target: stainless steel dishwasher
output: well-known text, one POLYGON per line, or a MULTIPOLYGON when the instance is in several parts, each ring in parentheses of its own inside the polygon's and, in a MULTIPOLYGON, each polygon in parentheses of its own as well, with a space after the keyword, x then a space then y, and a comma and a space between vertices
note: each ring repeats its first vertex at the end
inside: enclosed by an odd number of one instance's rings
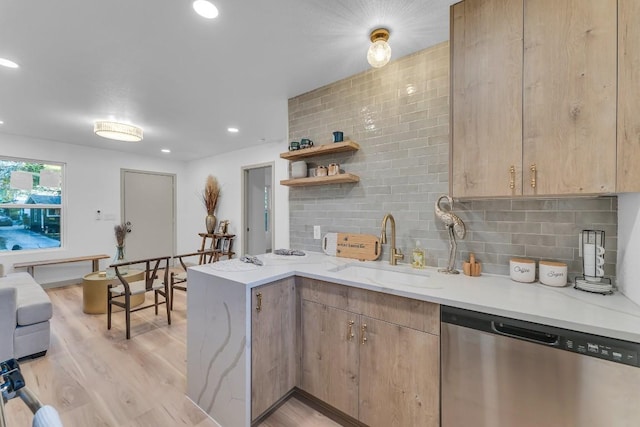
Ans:
POLYGON ((441 310, 442 328, 441 334, 442 346, 442 427, 613 427, 640 426, 640 368, 638 362, 640 344, 512 319, 443 306, 441 310))

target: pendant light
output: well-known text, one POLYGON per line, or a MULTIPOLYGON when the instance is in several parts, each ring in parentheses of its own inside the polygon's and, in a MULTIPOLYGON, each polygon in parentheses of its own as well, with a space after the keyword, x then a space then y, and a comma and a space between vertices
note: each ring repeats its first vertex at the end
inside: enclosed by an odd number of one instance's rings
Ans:
POLYGON ((370 35, 370 39, 372 43, 367 52, 367 59, 370 65, 375 68, 380 68, 387 64, 391 57, 391 49, 388 43, 389 35, 389 30, 383 28, 379 28, 372 31, 370 35))

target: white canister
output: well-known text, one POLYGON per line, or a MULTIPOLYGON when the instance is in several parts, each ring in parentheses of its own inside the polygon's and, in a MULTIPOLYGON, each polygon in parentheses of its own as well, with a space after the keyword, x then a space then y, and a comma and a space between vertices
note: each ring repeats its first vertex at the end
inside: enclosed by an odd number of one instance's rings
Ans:
POLYGON ((567 282, 567 264, 559 262, 547 261, 539 261, 539 280, 542 284, 559 287, 566 286, 567 282))
POLYGON ((307 163, 304 161, 297 161, 291 163, 291 178, 302 178, 307 177, 307 163))
POLYGON ((535 281, 535 275, 536 267, 535 260, 520 258, 511 258, 510 261, 510 276, 512 280, 520 282, 531 283, 535 281))

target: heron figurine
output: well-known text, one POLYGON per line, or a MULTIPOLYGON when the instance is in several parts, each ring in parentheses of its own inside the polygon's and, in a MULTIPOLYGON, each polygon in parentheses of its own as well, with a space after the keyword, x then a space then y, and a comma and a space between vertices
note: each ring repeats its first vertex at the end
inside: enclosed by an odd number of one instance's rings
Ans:
POLYGON ((450 249, 449 256, 449 262, 447 268, 437 270, 440 272, 450 274, 458 274, 459 272, 454 268, 457 245, 456 240, 456 236, 463 240, 466 234, 466 229, 463 221, 456 215, 452 212, 453 206, 453 199, 447 195, 441 195, 437 200, 435 204, 435 215, 444 223, 447 228, 449 236, 449 245, 450 249), (440 205, 443 199, 447 200, 449 206, 449 210, 443 210, 440 205))

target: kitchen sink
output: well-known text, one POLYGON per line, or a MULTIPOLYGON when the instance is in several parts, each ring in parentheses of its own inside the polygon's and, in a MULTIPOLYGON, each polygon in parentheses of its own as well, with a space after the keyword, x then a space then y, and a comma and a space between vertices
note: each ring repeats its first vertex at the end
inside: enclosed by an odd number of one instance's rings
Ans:
POLYGON ((349 264, 328 270, 337 273, 343 279, 369 283, 386 287, 399 287, 430 288, 435 289, 443 287, 432 282, 429 273, 423 272, 415 272, 401 271, 349 264))

